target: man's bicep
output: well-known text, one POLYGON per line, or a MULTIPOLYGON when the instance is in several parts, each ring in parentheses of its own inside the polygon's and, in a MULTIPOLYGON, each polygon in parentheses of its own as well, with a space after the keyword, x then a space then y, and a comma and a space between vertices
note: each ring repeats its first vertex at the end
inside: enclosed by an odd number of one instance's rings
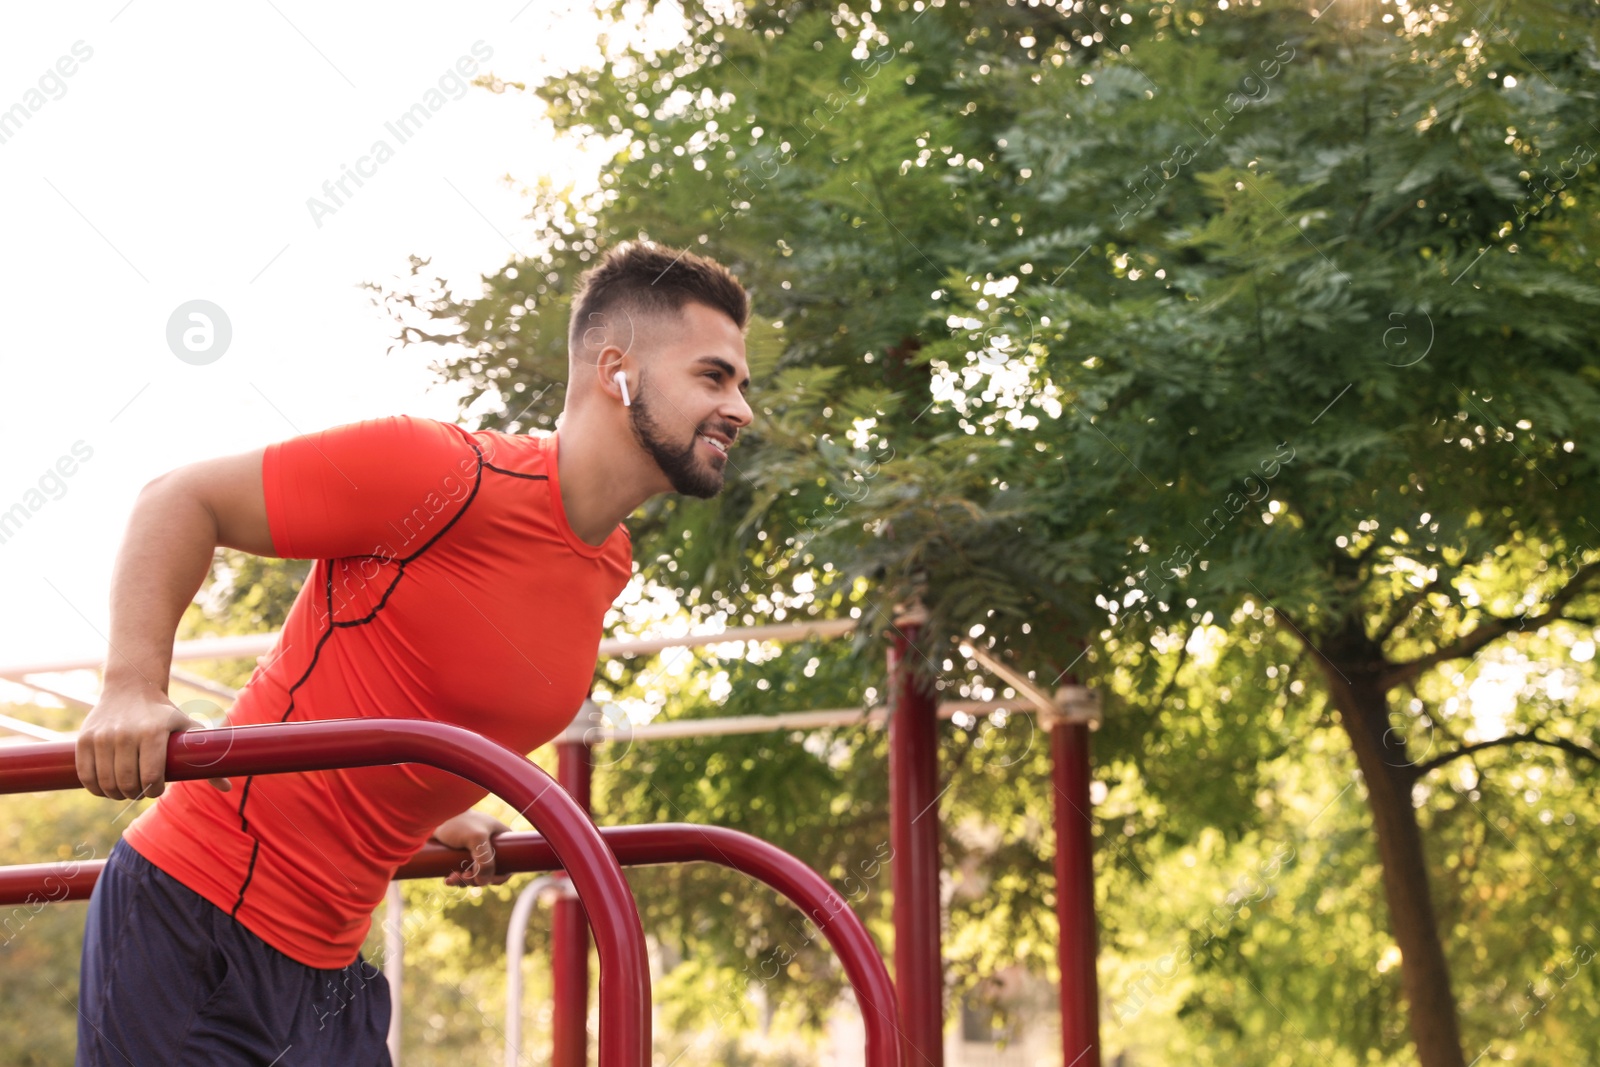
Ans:
POLYGON ((263 476, 263 447, 248 452, 200 461, 175 470, 165 477, 192 494, 212 515, 216 525, 218 545, 270 557, 279 556, 273 545, 266 506, 263 476))

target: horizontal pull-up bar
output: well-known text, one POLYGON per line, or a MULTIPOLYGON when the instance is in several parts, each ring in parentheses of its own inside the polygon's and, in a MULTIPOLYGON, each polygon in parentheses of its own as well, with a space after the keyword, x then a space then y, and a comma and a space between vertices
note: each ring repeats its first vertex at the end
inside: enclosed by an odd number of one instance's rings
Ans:
MULTIPOLYGON (((714 632, 701 631, 669 636, 606 638, 598 643, 599 656, 640 655, 677 647, 698 647, 742 641, 791 641, 814 637, 833 637, 852 633, 862 623, 858 618, 811 619, 761 626, 732 628, 714 632)), ((279 633, 232 635, 174 642, 172 662, 248 658, 267 654, 278 641, 279 633)), ((0 677, 15 679, 25 675, 58 673, 75 670, 102 668, 104 654, 84 654, 65 658, 0 665, 0 677)))
MULTIPOLYGON (((728 717, 675 719, 638 724, 614 724, 599 705, 587 700, 561 739, 591 744, 609 741, 649 741, 781 731, 804 731, 827 728, 861 726, 882 727, 888 722, 889 710, 884 704, 869 708, 841 708, 728 717)), ((1032 714, 1035 706, 1028 700, 992 701, 945 701, 938 706, 937 713, 942 720, 963 714, 978 718, 1001 712, 1011 714, 1032 714)))

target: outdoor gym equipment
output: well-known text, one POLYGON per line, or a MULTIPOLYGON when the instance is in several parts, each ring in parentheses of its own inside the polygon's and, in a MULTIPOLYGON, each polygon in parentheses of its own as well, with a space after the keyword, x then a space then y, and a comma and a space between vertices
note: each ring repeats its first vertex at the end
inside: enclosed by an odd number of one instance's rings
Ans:
MULTIPOLYGON (((166 777, 170 781, 409 763, 431 764, 490 790, 516 808, 540 832, 502 835, 496 842, 497 871, 564 870, 590 923, 599 957, 600 1067, 647 1067, 651 1061, 649 971, 642 925, 620 866, 681 862, 717 862, 764 882, 800 906, 839 954, 863 1013, 868 1067, 896 1067, 900 1062, 893 987, 884 964, 862 923, 826 881, 792 856, 749 835, 723 828, 676 824, 597 829, 572 797, 527 758, 461 727, 413 720, 350 719, 189 730, 169 738, 166 777)), ((79 788, 72 741, 0 747, 0 794, 79 788)), ((87 898, 103 863, 41 863, 0 869, 0 905, 87 898)), ((396 876, 435 877, 460 868, 464 853, 427 845, 396 876)))
MULTIPOLYGON (((1016 693, 1014 700, 953 700, 917 679, 914 667, 948 655, 924 640, 925 614, 914 604, 898 607, 890 620, 887 702, 878 706, 779 712, 721 718, 601 724, 596 705, 587 701, 569 731, 556 742, 560 782, 584 812, 589 810, 589 771, 596 746, 769 731, 799 732, 848 726, 885 727, 889 735, 891 878, 895 891, 894 969, 901 1061, 932 1067, 944 1065, 944 980, 942 960, 937 761, 938 721, 964 715, 966 729, 1019 729, 1028 749, 1036 740, 1048 744, 1053 813, 1062 1059, 1063 1067, 1100 1067, 1090 741, 1100 718, 1098 697, 1067 669, 1045 687, 1003 660, 988 641, 973 638, 959 642, 959 652, 1016 693)), ((551 921, 552 1067, 582 1067, 587 1063, 588 925, 579 902, 565 894, 555 901, 551 921)), ((598 652, 603 657, 649 655, 677 648, 835 638, 856 634, 871 618, 810 618, 772 625, 666 635, 602 639, 598 652)), ((87 711, 93 700, 62 690, 57 673, 99 668, 103 656, 88 652, 69 658, 0 665, 0 676, 87 711)), ((271 633, 176 642, 173 663, 268 655, 281 635, 271 633)), ((59 744, 70 735, 0 715, 0 730, 59 744)), ((174 668, 172 681, 229 701, 238 695, 228 687, 174 668)), ((401 951, 388 953, 392 994, 399 998, 401 951)))

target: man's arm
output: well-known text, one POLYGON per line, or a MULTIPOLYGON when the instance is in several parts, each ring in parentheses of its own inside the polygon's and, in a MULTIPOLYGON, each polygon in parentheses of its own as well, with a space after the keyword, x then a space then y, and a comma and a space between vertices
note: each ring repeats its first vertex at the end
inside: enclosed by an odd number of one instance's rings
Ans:
POLYGON ((125 800, 158 795, 164 790, 165 755, 169 734, 199 725, 167 699, 172 647, 178 622, 204 580, 218 545, 265 556, 275 556, 268 523, 262 477, 263 448, 246 453, 198 462, 160 476, 144 486, 133 509, 115 565, 111 591, 111 632, 102 693, 78 734, 75 765, 81 783, 94 795, 125 800))

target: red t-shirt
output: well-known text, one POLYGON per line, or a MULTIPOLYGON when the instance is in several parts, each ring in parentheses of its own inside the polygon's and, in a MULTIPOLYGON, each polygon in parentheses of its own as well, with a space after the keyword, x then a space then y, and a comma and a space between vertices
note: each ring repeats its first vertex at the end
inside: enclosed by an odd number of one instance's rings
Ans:
MULTIPOLYGON (((414 718, 459 724, 524 753, 549 741, 568 725, 589 693, 605 614, 631 577, 631 540, 622 524, 598 547, 582 542, 566 521, 559 484, 557 438, 472 432, 439 421, 400 416, 360 422, 274 444, 265 450, 263 474, 271 540, 279 556, 317 560, 266 663, 255 670, 227 717, 231 725, 364 717, 414 718)), ((159 801, 132 823, 124 836, 139 853, 287 955, 315 968, 340 968, 354 960, 390 878, 442 822, 474 805, 486 792, 444 771, 408 765, 237 778, 227 794, 201 781, 172 783, 159 801)))

